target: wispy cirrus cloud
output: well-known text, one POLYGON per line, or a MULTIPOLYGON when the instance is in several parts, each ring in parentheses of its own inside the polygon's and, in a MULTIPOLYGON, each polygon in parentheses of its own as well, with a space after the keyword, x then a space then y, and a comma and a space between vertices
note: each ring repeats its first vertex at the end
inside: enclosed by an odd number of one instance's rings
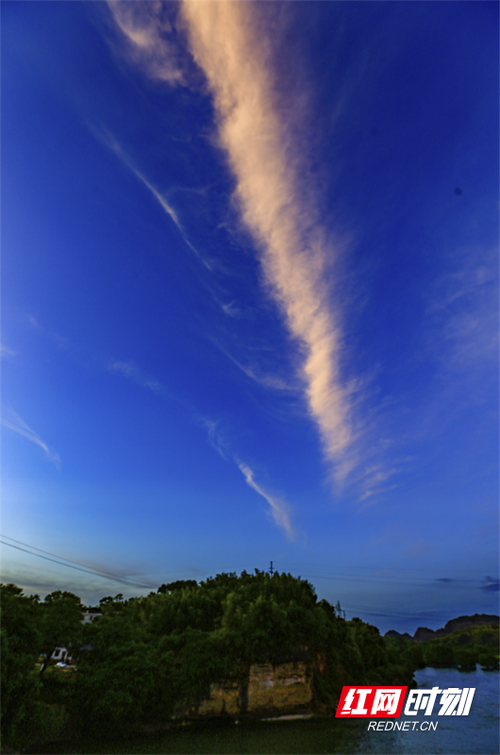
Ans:
POLYGON ((115 360, 111 360, 108 365, 108 369, 112 372, 118 373, 138 384, 156 393, 162 392, 165 390, 162 384, 158 381, 145 375, 136 365, 134 362, 128 362, 115 360))
POLYGON ((222 437, 220 429, 220 422, 211 420, 202 417, 201 422, 207 431, 210 444, 224 460, 228 460, 228 444, 222 437))
POLYGON ((243 365, 232 357, 229 357, 233 362, 245 375, 255 382, 267 388, 279 391, 295 391, 296 387, 280 377, 269 373, 263 373, 257 366, 243 365))
POLYGON ((241 312, 239 308, 235 304, 234 300, 230 302, 220 305, 223 312, 230 317, 237 318, 241 316, 241 312))
POLYGON ((4 344, 0 344, 0 355, 3 357, 11 357, 16 356, 18 352, 15 351, 8 347, 4 344))
POLYGON ((237 466, 244 476, 247 484, 251 488, 266 500, 270 507, 270 512, 276 524, 283 529, 289 539, 293 539, 294 535, 287 504, 279 497, 270 493, 255 481, 255 475, 253 470, 246 464, 236 459, 237 466))
POLYGON ((454 249, 454 255, 457 259, 451 271, 438 277, 425 295, 432 339, 431 347, 445 366, 447 373, 453 371, 463 376, 474 377, 489 370, 492 375, 491 364, 497 365, 498 351, 498 265, 497 250, 487 249, 454 249))
POLYGON ((295 535, 288 506, 285 500, 281 497, 265 489, 255 481, 255 472, 245 463, 231 452, 229 441, 225 438, 219 421, 215 421, 205 418, 201 418, 201 422, 208 432, 208 438, 211 445, 219 454, 225 460, 233 460, 242 473, 247 484, 256 492, 266 500, 270 507, 270 513, 276 524, 284 530, 288 539, 294 539, 295 535))
POLYGON ((213 338, 212 341, 227 357, 234 364, 249 378, 256 383, 272 390, 286 392, 297 392, 299 388, 296 380, 294 385, 291 380, 287 380, 280 376, 263 370, 258 364, 244 364, 233 356, 220 342, 213 338))
POLYGON ((50 449, 46 442, 14 411, 10 409, 8 417, 1 417, 1 424, 12 431, 20 435, 41 448, 44 452, 48 460, 55 464, 56 468, 60 470, 61 466, 61 460, 59 455, 50 449))
POLYGON ((97 355, 93 350, 84 348, 80 345, 76 344, 66 337, 55 332, 51 332, 44 327, 33 317, 29 315, 28 320, 31 327, 52 341, 60 348, 70 355, 78 364, 90 357, 91 361, 99 363, 99 369, 103 369, 123 376, 147 389, 159 394, 167 394, 167 390, 161 382, 148 375, 135 364, 134 360, 126 361, 118 360, 113 358, 107 359, 97 355))
POLYGON ((397 483, 389 486, 376 488, 369 488, 364 491, 359 498, 357 502, 362 502, 366 500, 371 497, 381 495, 390 491, 398 487, 397 483))
POLYGON ((135 63, 146 69, 148 75, 172 85, 181 85, 186 83, 185 62, 185 54, 176 41, 176 33, 170 17, 172 7, 170 3, 154 2, 147 3, 147 13, 141 3, 110 1, 107 5, 127 44, 126 53, 135 63))
POLYGON ((42 329, 37 318, 34 316, 28 313, 27 318, 28 323, 33 329, 37 330, 41 330, 42 329))
POLYGON ((333 305, 325 277, 336 254, 335 245, 330 242, 314 204, 308 197, 311 187, 299 144, 295 143, 281 113, 265 41, 254 20, 255 9, 251 3, 223 3, 183 2, 182 15, 186 23, 193 56, 206 75, 212 93, 217 114, 219 139, 236 180, 235 196, 244 222, 260 249, 262 266, 267 285, 284 313, 290 333, 300 344, 304 352, 303 368, 309 409, 320 430, 328 458, 335 464, 337 477, 342 479, 354 463, 348 456, 354 441, 352 414, 351 386, 342 375, 343 340, 338 309, 333 305))
POLYGON ((488 592, 498 592, 500 589, 500 581, 498 578, 487 576, 484 580, 481 587, 482 590, 488 592))
MULTIPOLYGON (((319 429, 327 458, 333 465, 338 481, 343 480, 356 464, 355 441, 360 433, 355 429, 353 394, 357 386, 344 375, 346 345, 342 333, 340 308, 332 302, 331 273, 340 248, 322 221, 311 175, 301 144, 297 143, 289 125, 291 109, 283 108, 279 99, 265 31, 255 23, 256 7, 253 3, 188 1, 180 5, 180 18, 187 34, 192 55, 206 77, 216 110, 219 143, 226 155, 236 184, 234 195, 242 220, 259 250, 265 286, 283 313, 291 336, 303 354, 301 372, 308 408, 319 429)), ((166 21, 155 4, 137 4, 133 14, 119 4, 110 4, 113 16, 140 58, 140 64, 152 78, 158 78, 163 66, 180 65, 179 51, 172 55, 173 34, 171 18, 166 21)), ((181 79, 170 74, 165 78, 176 86, 181 79)), ((185 82, 192 79, 185 77, 186 61, 182 58, 185 82)))
POLYGON ((362 502, 375 496, 381 495, 398 487, 398 484, 384 485, 388 480, 401 471, 399 468, 386 468, 379 464, 377 464, 366 469, 357 479, 357 483, 361 493, 358 502, 362 502))
POLYGON ((91 129, 97 138, 109 147, 121 161, 149 191, 178 229, 182 237, 184 242, 189 248, 199 259, 206 268, 212 270, 212 264, 206 257, 201 254, 191 242, 184 227, 181 222, 177 212, 168 199, 161 191, 159 191, 137 167, 123 148, 111 133, 103 127, 90 126, 91 129))

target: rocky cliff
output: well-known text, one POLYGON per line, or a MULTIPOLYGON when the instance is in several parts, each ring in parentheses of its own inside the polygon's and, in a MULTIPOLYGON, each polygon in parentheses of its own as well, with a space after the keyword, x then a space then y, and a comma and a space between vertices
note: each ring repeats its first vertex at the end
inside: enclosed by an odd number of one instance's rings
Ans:
POLYGON ((198 714, 204 716, 219 716, 224 715, 237 716, 241 714, 284 714, 305 710, 313 700, 312 677, 312 668, 304 662, 290 662, 275 665, 267 664, 256 664, 252 665, 248 676, 239 682, 235 681, 212 684, 209 699, 203 701, 198 709, 198 714))
POLYGON ((478 626, 494 626, 499 624, 500 619, 497 615, 475 614, 472 616, 464 616, 458 617, 447 622, 443 628, 434 631, 425 627, 419 627, 414 634, 414 640, 419 641, 424 641, 429 639, 443 637, 450 634, 457 629, 465 629, 478 626))

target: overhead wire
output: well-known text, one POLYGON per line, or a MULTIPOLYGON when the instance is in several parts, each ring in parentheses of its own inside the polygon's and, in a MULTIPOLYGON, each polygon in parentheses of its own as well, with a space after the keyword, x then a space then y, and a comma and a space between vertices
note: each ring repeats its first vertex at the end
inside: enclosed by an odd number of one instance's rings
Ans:
MULTIPOLYGON (((54 563, 58 565, 63 566, 89 574, 114 581, 127 586, 145 589, 150 589, 152 585, 132 581, 108 571, 84 566, 80 563, 28 544, 5 535, 0 535, 0 537, 13 542, 6 542, 0 539, 0 543, 31 555, 54 563)), ((358 612, 367 615, 390 618, 417 619, 424 621, 436 620, 437 616, 429 616, 418 613, 398 613, 387 611, 377 611, 369 607, 342 606, 343 610, 353 614, 358 612)), ((351 574, 341 574, 301 571, 304 577, 313 577, 330 580, 365 581, 374 580, 378 582, 388 582, 389 580, 373 576, 364 577, 351 574)), ((478 580, 459 580, 462 581, 475 582, 478 580)), ((417 578, 405 578, 413 580, 417 578)))
POLYGON ((15 549, 57 564, 69 568, 81 571, 86 573, 115 581, 125 585, 142 588, 151 588, 151 585, 132 581, 110 572, 91 567, 85 567, 71 560, 43 550, 1 534, 0 537, 14 541, 11 543, 0 540, 1 544, 11 547, 15 549), (14 543, 19 543, 19 545, 14 545, 14 543), (19 547, 22 545, 26 547, 19 547))

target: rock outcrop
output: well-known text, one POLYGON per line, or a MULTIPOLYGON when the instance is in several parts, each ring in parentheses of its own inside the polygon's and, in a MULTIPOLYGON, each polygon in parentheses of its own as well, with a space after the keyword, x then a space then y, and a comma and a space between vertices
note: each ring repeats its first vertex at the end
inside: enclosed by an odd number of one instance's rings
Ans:
POLYGON ((435 631, 424 627, 419 627, 414 634, 415 641, 423 641, 434 638, 444 637, 459 629, 465 629, 478 626, 497 626, 500 622, 500 617, 496 615, 478 614, 471 616, 464 616, 458 617, 447 622, 444 627, 435 631))
POLYGON ((304 662, 289 662, 273 666, 269 664, 256 664, 251 667, 248 688, 248 712, 259 713, 273 710, 285 713, 309 704, 313 700, 312 679, 312 671, 304 662))
POLYGON ((274 665, 268 664, 255 664, 250 667, 249 676, 243 680, 212 684, 209 699, 203 701, 198 708, 198 714, 204 716, 237 716, 241 714, 276 714, 281 715, 305 709, 313 701, 312 670, 309 664, 298 661, 274 665))

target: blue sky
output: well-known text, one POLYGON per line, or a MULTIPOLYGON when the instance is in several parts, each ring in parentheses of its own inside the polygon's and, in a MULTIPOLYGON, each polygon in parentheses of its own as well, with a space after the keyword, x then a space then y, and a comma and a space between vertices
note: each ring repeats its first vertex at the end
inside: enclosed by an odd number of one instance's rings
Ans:
POLYGON ((43 595, 54 589, 71 589, 90 604, 107 594, 142 595, 175 578, 203 579, 218 572, 274 568, 309 579, 322 596, 385 630, 440 626, 458 614, 498 611, 498 4, 475 2, 366 2, 2 3, 2 172, 3 176, 2 411, 2 579, 43 595))

